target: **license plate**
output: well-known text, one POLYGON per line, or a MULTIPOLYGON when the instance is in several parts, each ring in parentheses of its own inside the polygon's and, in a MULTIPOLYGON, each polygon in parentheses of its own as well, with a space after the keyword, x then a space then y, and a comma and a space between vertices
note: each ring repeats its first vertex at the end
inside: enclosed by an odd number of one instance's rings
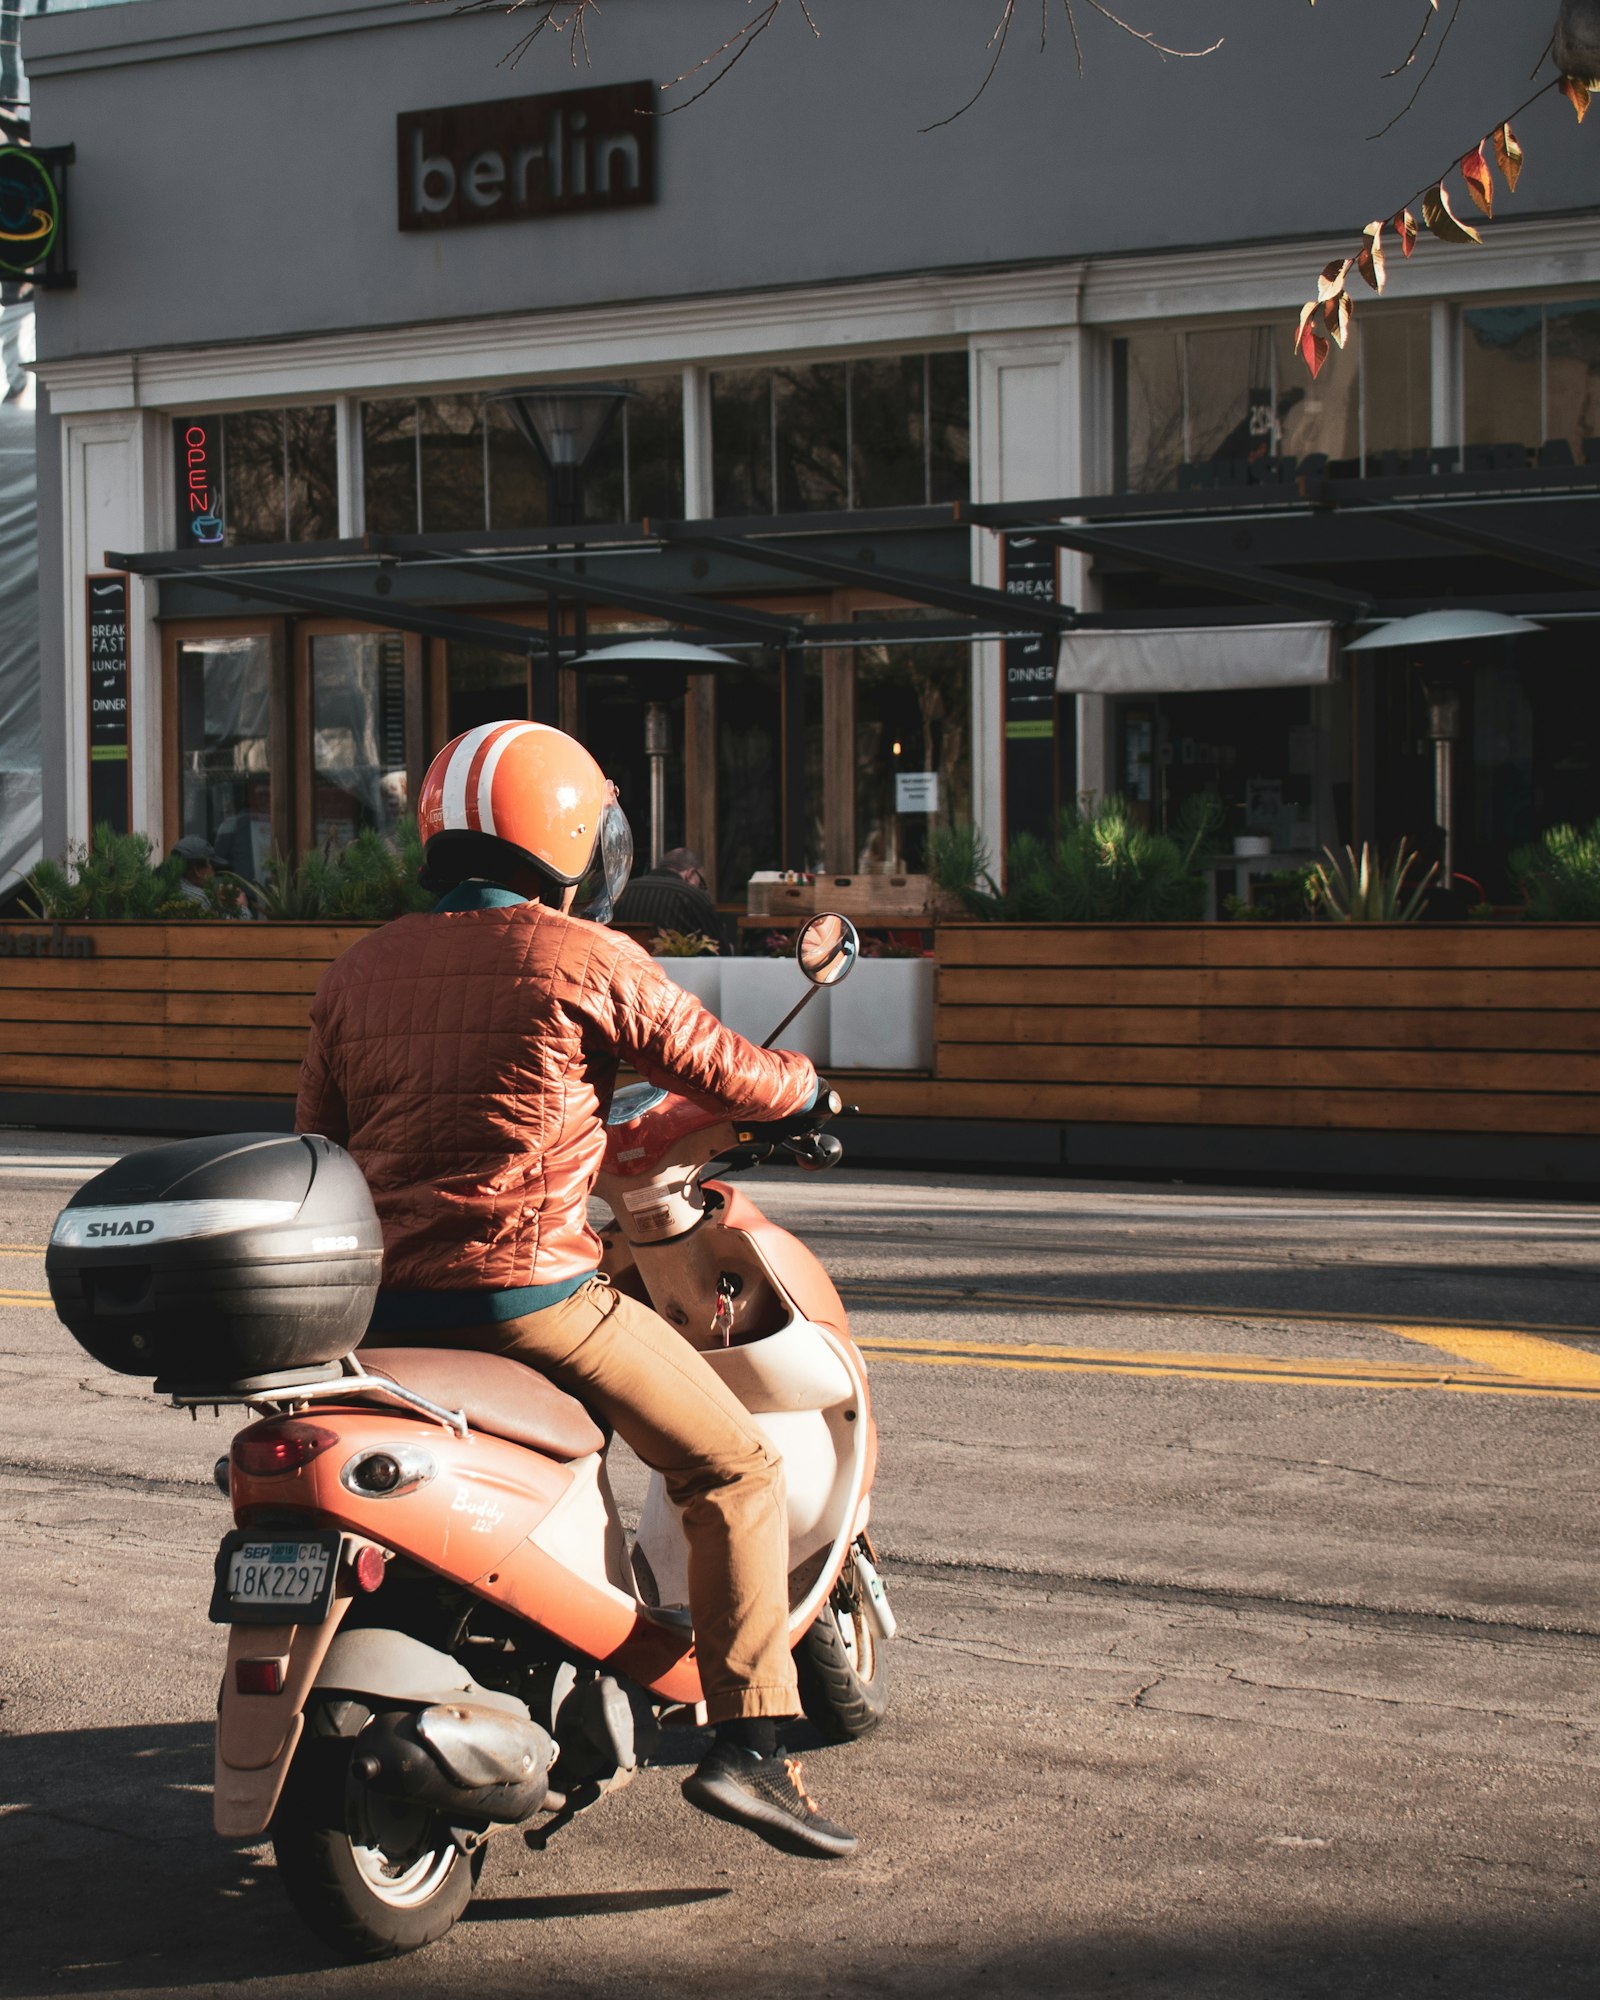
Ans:
POLYGON ((309 1538, 254 1535, 236 1531, 225 1538, 218 1555, 212 1617, 217 1622, 317 1622, 326 1615, 340 1551, 340 1539, 336 1534, 309 1538))

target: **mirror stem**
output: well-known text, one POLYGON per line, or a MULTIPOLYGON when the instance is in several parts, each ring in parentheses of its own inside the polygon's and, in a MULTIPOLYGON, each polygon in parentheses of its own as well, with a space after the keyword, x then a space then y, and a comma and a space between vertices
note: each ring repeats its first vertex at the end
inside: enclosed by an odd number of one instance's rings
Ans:
POLYGON ((807 989, 794 1006, 760 1046, 764 1048, 772 1048, 787 1028, 804 1008, 813 1000, 818 992, 822 990, 820 986, 808 985, 807 989))

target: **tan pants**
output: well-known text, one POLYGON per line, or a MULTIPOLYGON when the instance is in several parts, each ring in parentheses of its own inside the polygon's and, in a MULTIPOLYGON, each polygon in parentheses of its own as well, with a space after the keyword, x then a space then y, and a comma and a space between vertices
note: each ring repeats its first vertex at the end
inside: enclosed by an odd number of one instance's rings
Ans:
POLYGON ((659 1472, 682 1518, 689 1547, 689 1600, 709 1719, 795 1716, 800 1710, 788 1634, 788 1532, 782 1464, 738 1401, 697 1351, 652 1310, 597 1276, 566 1301, 540 1312, 439 1337, 515 1358, 538 1370, 605 1418, 645 1464, 659 1472))

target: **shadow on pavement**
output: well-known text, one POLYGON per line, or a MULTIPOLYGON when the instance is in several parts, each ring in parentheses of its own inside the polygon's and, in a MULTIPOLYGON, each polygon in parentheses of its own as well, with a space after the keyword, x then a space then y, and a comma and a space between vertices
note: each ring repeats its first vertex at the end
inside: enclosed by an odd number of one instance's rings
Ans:
MULTIPOLYGON (((1064 1872, 1058 1908, 1019 1894, 971 1896, 957 1856, 931 1855, 925 1866, 944 1881, 938 1916, 907 1917, 900 1886, 854 1868, 769 1875, 743 1889, 688 1887, 495 1897, 492 1886, 448 1942, 414 1957, 370 1967, 338 1967, 302 1932, 286 1907, 264 1850, 224 1847, 209 1830, 210 1729, 188 1722, 0 1739, 0 1995, 214 1994, 247 1982, 254 1993, 374 1994, 497 2000, 527 1990, 505 1958, 539 1952, 537 1926, 564 1919, 582 1923, 534 1982, 552 2000, 608 2000, 655 1991, 692 1992, 697 2000, 824 2000, 971 2000, 971 1996, 1167 1996, 1206 2000, 1595 2000, 1600 1952, 1600 1912, 1575 1882, 1569 1907, 1529 1903, 1489 1915, 1465 1915, 1460 1881, 1408 1919, 1363 1908, 1368 1894, 1388 1900, 1391 1885, 1344 1884, 1336 1913, 1269 1905, 1262 1891, 1211 1907, 1156 1907, 1141 1928, 1096 1923, 1093 1886, 1064 1872), (670 1914, 692 1909, 685 1929, 670 1914)), ((1107 1896, 1126 1896, 1127 1881, 1107 1885, 1107 1896)))
POLYGON ((670 1909, 719 1900, 733 1893, 729 1886, 715 1887, 498 1897, 490 1895, 474 1899, 462 1921, 470 1922, 534 1921, 637 1914, 670 1909))

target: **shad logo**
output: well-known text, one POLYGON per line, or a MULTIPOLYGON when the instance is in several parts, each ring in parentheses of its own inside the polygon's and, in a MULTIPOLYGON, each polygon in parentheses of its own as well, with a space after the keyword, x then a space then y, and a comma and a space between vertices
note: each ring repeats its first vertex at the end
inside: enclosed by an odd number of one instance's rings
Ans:
POLYGON ((471 1532, 487 1534, 505 1518, 505 1510, 491 1499, 474 1500, 468 1487, 457 1484, 450 1510, 471 1516, 471 1532))
POLYGON ((147 1236, 155 1230, 156 1224, 152 1218, 138 1219, 115 1219, 87 1224, 84 1232, 86 1240, 147 1236))

